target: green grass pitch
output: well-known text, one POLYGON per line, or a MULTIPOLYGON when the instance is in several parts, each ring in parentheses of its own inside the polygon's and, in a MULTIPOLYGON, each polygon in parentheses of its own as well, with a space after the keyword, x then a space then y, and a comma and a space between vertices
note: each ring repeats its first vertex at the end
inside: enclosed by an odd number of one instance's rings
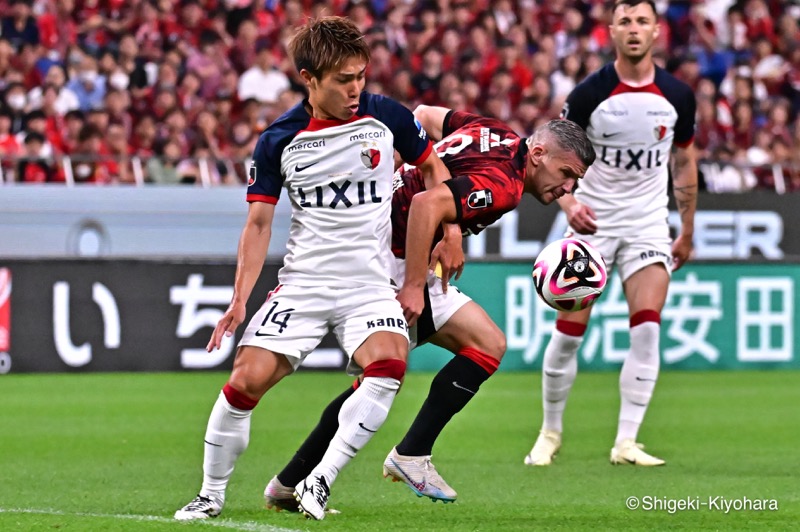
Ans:
POLYGON ((580 373, 566 412, 564 446, 554 466, 530 469, 521 463, 533 442, 541 420, 539 373, 500 373, 488 381, 474 401, 446 427, 434 451, 434 464, 460 495, 456 504, 445 505, 416 497, 407 487, 381 478, 381 462, 412 420, 427 391, 432 374, 410 374, 384 427, 340 476, 333 488, 330 505, 342 512, 317 523, 294 514, 269 512, 262 508, 262 490, 315 423, 323 406, 350 382, 346 375, 303 372, 288 379, 267 395, 254 413, 250 446, 240 460, 229 488, 227 504, 221 518, 198 523, 171 522, 172 513, 195 495, 201 483, 202 443, 208 413, 227 375, 222 373, 136 374, 8 375, 0 377, 0 530, 204 530, 215 529, 261 531, 321 530, 365 531, 402 530, 459 531, 673 529, 702 530, 790 530, 800 522, 800 493, 798 489, 798 408, 800 393, 797 372, 664 372, 639 440, 668 461, 666 467, 651 469, 609 465, 608 454, 614 437, 618 404, 617 373, 580 373), (778 510, 730 510, 707 506, 669 513, 667 501, 730 501, 776 499, 778 510), (628 497, 662 501, 661 511, 627 510, 628 497))

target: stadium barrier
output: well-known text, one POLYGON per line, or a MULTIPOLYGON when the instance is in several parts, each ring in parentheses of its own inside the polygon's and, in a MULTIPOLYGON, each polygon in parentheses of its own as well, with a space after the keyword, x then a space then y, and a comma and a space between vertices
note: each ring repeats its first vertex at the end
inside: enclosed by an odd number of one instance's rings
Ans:
MULTIPOLYGON (((208 353, 204 350, 212 331, 231 299, 235 266, 231 263, 77 259, 73 260, 0 260, 0 373, 128 371, 168 371, 230 369, 238 336, 225 341, 221 350, 208 353)), ((800 315, 795 309, 796 287, 800 282, 800 264, 756 263, 691 263, 675 274, 662 317, 662 352, 664 368, 697 369, 800 368, 800 359, 795 354, 800 328, 800 315)), ((538 369, 556 315, 535 296, 529 263, 479 262, 469 265, 457 286, 480 303, 508 335, 508 351, 500 367, 505 371, 538 369)), ((580 356, 580 365, 590 370, 618 368, 628 347, 628 316, 618 277, 612 276, 611 283, 597 304, 580 356)), ((307 366, 324 369, 344 369, 345 358, 330 335, 307 360, 307 366)), ((451 354, 432 346, 423 346, 411 354, 410 370, 429 370, 441 367, 451 354)), ((268 264, 253 293, 247 312, 251 315, 277 281, 277 266, 268 264)))
MULTIPOLYGON (((0 258, 61 258, 72 257, 231 260, 235 257, 238 240, 247 212, 244 187, 205 188, 185 186, 112 187, 42 185, 0 187, 0 258)), ((695 259, 703 261, 800 261, 800 213, 797 208, 798 194, 777 195, 770 192, 754 192, 744 194, 700 194, 695 224, 695 259)), ((566 229, 566 218, 557 205, 543 206, 527 194, 519 207, 479 234, 465 239, 465 249, 470 263, 477 260, 532 261, 546 243, 561 237, 566 229)), ((291 206, 285 191, 276 206, 269 254, 278 262, 286 252, 291 206)), ((670 224, 677 229, 681 221, 674 210, 669 217, 670 224)))

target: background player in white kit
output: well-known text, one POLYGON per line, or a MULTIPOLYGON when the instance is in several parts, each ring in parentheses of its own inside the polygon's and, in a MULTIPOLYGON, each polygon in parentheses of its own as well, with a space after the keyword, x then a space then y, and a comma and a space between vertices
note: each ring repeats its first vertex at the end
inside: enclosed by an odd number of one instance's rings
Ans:
MULTIPOLYGON (((600 250, 610 267, 618 268, 629 309, 631 347, 620 374, 621 403, 617 436, 610 457, 612 463, 648 466, 664 465, 664 461, 646 453, 636 439, 658 377, 660 358, 660 314, 666 299, 671 270, 681 267, 691 256, 697 188, 697 172, 693 145, 695 98, 690 88, 654 64, 651 49, 658 32, 656 8, 651 0, 618 0, 614 5, 610 30, 618 58, 581 82, 568 97, 562 116, 584 127, 598 155, 575 194, 558 200, 566 214, 571 229, 600 250), (680 235, 671 243, 667 221, 668 163, 674 145, 673 190, 682 224, 680 235)), ((561 445, 562 421, 566 401, 577 372, 577 354, 592 308, 576 313, 560 313, 543 359, 543 400, 544 420, 538 440, 524 461, 529 465, 549 465, 561 445)))
POLYGON ((309 91, 308 99, 286 112, 262 134, 256 147, 247 194, 248 216, 240 238, 233 300, 214 330, 207 349, 219 348, 224 336, 232 336, 245 317, 245 306, 266 257, 274 211, 282 186, 288 189, 293 210, 285 263, 279 274, 279 283, 244 331, 231 375, 212 410, 205 435, 203 484, 198 496, 175 514, 176 520, 202 519, 219 515, 236 459, 248 445, 251 412, 263 395, 283 377, 293 372, 331 329, 350 359, 349 371, 363 374, 363 383, 341 408, 338 430, 321 462, 296 488, 300 509, 315 519, 323 519, 331 484, 344 466, 384 422, 404 374, 408 349, 407 325, 390 278, 392 267, 390 219, 395 148, 407 162, 421 167, 429 187, 448 179, 449 173, 433 151, 430 140, 411 112, 393 100, 363 92, 369 49, 356 25, 341 17, 324 17, 301 28, 289 45, 290 54, 309 91))

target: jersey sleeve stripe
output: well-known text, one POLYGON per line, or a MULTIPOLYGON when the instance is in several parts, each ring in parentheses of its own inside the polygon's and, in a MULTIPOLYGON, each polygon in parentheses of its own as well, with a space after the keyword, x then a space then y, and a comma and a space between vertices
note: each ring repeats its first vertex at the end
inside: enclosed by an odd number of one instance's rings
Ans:
POLYGON ((456 222, 459 223, 463 220, 463 213, 461 197, 460 193, 456 186, 455 179, 451 179, 444 182, 444 184, 450 188, 455 203, 456 209, 456 222))
POLYGON ((452 117, 455 112, 452 108, 446 114, 442 126, 442 138, 444 138, 451 134, 454 130, 450 125, 450 121, 452 117))
POLYGON ((691 138, 686 141, 682 142, 674 142, 675 145, 681 148, 686 148, 691 145, 694 141, 694 136, 691 137, 691 138))
POLYGON ((413 166, 417 166, 425 161, 433 150, 433 146, 431 142, 429 142, 423 154, 414 161, 408 162, 413 166))
POLYGON ((276 205, 278 200, 278 197, 271 196, 260 194, 247 194, 246 199, 247 202, 261 202, 276 205))

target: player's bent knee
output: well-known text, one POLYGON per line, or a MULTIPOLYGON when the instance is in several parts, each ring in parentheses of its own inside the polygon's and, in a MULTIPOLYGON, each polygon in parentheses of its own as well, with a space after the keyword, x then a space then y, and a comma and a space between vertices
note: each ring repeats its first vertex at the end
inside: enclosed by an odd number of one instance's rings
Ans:
POLYGON ((464 347, 458 351, 458 355, 467 358, 479 366, 490 375, 491 375, 499 368, 500 360, 474 347, 464 347))
POLYGON ((390 358, 388 359, 380 360, 373 362, 364 368, 364 378, 374 377, 377 378, 391 378, 399 381, 403 381, 407 366, 405 360, 394 358, 390 358))
POLYGON ((490 355, 499 361, 502 360, 507 348, 507 343, 505 334, 500 330, 498 329, 494 335, 490 338, 490 342, 485 351, 487 355, 490 355))
POLYGON ((260 348, 245 346, 239 352, 234 363, 234 367, 228 383, 235 389, 249 397, 258 400, 273 386, 284 377, 293 372, 293 367, 286 357, 260 348))

